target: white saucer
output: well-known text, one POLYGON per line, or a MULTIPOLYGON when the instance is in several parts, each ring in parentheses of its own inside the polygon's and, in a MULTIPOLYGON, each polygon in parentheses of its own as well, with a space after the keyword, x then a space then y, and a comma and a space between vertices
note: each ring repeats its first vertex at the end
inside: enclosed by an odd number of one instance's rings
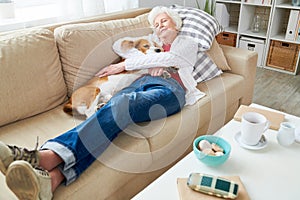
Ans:
POLYGON ((242 147, 247 149, 256 150, 262 149, 266 147, 267 145, 267 141, 264 135, 261 137, 264 137, 263 141, 262 138, 257 145, 250 145, 244 144, 241 140, 241 132, 237 132, 239 133, 235 134, 234 138, 237 143, 242 147))

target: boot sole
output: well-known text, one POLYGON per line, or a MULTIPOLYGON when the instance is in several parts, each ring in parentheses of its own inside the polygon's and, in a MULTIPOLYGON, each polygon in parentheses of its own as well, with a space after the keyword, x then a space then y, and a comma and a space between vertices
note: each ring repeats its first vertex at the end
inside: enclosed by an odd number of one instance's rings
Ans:
POLYGON ((6 181, 7 185, 16 196, 21 200, 38 200, 39 198, 39 193, 40 189, 39 187, 39 183, 34 170, 33 169, 30 164, 25 161, 18 161, 20 162, 15 162, 10 165, 6 173, 6 181))

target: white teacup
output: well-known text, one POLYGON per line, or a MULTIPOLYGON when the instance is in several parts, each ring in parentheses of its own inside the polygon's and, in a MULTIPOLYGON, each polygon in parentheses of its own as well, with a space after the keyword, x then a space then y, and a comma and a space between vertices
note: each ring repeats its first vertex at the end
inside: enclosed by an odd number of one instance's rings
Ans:
POLYGON ((241 126, 241 140, 244 144, 251 145, 257 145, 263 134, 269 127, 270 123, 269 122, 264 115, 254 112, 247 112, 242 115, 241 126))

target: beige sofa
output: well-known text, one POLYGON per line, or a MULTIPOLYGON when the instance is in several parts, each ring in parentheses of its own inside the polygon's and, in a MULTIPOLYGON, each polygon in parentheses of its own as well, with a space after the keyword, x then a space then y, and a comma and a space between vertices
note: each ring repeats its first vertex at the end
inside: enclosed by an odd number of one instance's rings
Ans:
MULTIPOLYGON (((79 124, 81 120, 69 116, 62 111, 62 106, 72 91, 89 79, 99 69, 118 59, 118 57, 110 48, 113 41, 123 36, 145 34, 149 32, 146 16, 149 9, 136 9, 128 11, 104 15, 81 21, 73 22, 69 25, 61 24, 46 27, 3 33, 0 37, 0 90, 1 94, 0 103, 0 140, 6 143, 19 145, 34 149, 37 135, 41 144, 47 140, 56 136, 79 124)), ((193 139, 198 135, 213 133, 231 119, 238 108, 242 104, 251 104, 252 98, 256 67, 257 53, 222 45, 223 51, 231 70, 225 71, 221 76, 198 85, 199 89, 207 95, 194 105, 185 107, 181 112, 165 119, 152 122, 132 125, 117 137, 101 157, 84 172, 77 181, 66 187, 62 184, 54 194, 54 199, 129 199, 145 187, 190 151, 193 139)), ((6 187, 5 178, 1 173, 0 178, 0 199, 11 200, 16 198, 12 192, 6 187)))

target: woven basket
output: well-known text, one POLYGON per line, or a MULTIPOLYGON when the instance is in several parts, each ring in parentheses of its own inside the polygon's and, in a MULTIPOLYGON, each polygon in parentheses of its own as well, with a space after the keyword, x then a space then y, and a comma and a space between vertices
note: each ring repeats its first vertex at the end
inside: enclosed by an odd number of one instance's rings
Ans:
POLYGON ((216 37, 217 42, 220 44, 231 46, 235 47, 236 46, 236 42, 237 34, 234 33, 224 32, 223 33, 219 33, 216 37))
POLYGON ((272 40, 271 39, 271 43, 268 55, 267 62, 267 66, 277 68, 288 71, 294 72, 295 70, 299 54, 299 45, 290 43, 272 40))

